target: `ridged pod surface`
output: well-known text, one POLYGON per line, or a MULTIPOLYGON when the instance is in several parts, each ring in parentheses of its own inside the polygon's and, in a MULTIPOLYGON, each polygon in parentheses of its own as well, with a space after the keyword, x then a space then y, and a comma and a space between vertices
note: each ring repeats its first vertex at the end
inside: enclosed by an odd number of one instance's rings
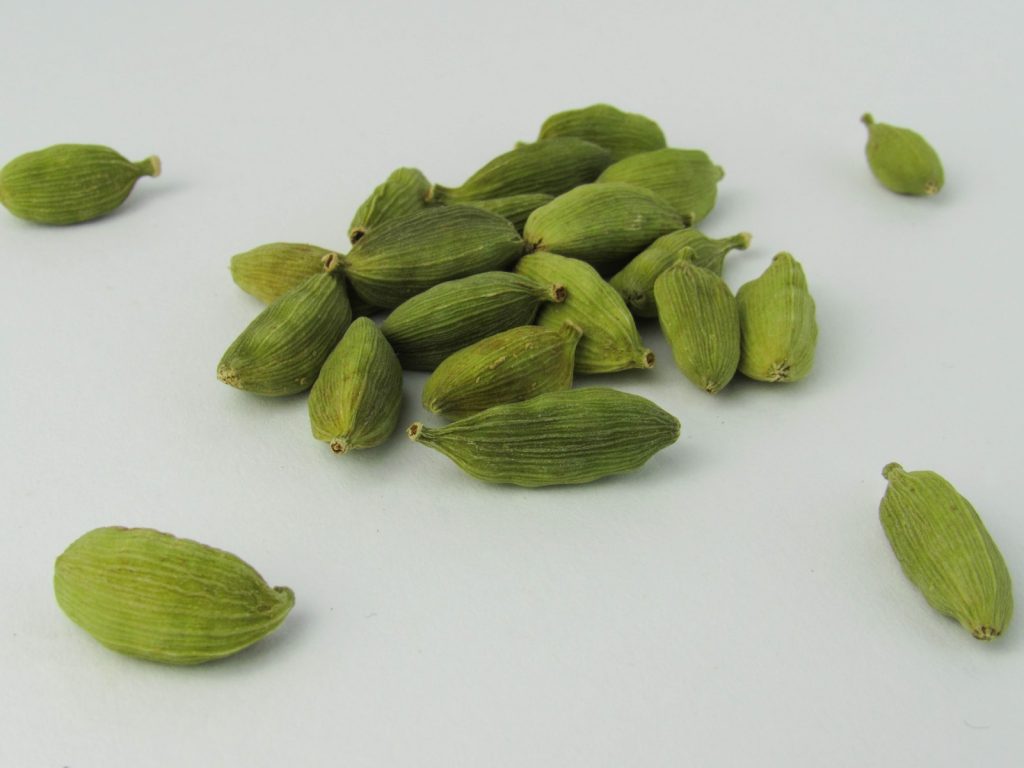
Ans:
POLYGON ((324 260, 332 254, 337 257, 335 252, 314 245, 278 242, 260 246, 232 257, 230 263, 230 269, 234 282, 244 291, 266 303, 270 303, 308 278, 324 271, 324 260))
POLYGON ((650 190, 669 203, 678 214, 690 214, 694 224, 707 216, 716 204, 717 184, 724 176, 722 168, 712 162, 705 152, 697 150, 666 148, 655 151, 632 155, 609 166, 596 181, 600 183, 628 183, 650 190))
POLYGON ((597 104, 584 108, 564 111, 551 116, 542 125, 539 136, 541 140, 569 136, 583 139, 608 149, 614 162, 633 154, 660 149, 666 146, 664 134, 656 122, 640 114, 624 112, 608 104, 597 104))
POLYGON ((294 605, 294 593, 287 587, 270 587, 254 569, 232 554, 189 540, 145 528, 106 527, 93 530, 72 543, 55 562, 54 587, 57 602, 68 617, 109 649, 135 657, 168 664, 187 665, 202 663, 234 654, 278 628, 294 605))
POLYGON ((885 187, 899 194, 919 196, 930 196, 939 192, 944 184, 944 170, 938 155, 923 137, 912 130, 875 122, 871 114, 864 114, 862 120, 869 132, 866 153, 869 166, 873 174, 885 187))
POLYGON ((525 223, 532 212, 538 208, 554 199, 552 195, 540 193, 531 193, 487 200, 475 201, 469 201, 464 204, 494 213, 507 219, 511 222, 518 232, 522 233, 525 223))
POLYGON ((348 235, 351 243, 355 243, 373 228, 391 220, 399 219, 422 210, 428 206, 431 184, 419 169, 412 168, 399 168, 390 174, 386 180, 375 188, 368 198, 360 205, 350 224, 348 235))
POLYGON ((410 438, 443 453, 470 475, 486 482, 513 484, 526 487, 585 483, 610 475, 629 472, 639 468, 652 456, 678 439, 680 424, 676 418, 645 398, 607 388, 586 388, 544 394, 526 401, 497 406, 439 428, 428 427, 418 422, 408 428, 410 438))

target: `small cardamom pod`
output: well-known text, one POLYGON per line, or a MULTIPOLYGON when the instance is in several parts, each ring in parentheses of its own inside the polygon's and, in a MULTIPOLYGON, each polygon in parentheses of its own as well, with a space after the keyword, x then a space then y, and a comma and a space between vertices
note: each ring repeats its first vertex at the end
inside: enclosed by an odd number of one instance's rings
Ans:
POLYGON ((912 130, 875 122, 872 116, 866 113, 861 119, 868 129, 866 152, 869 167, 877 179, 890 190, 904 195, 929 196, 938 193, 944 184, 944 171, 938 155, 922 136, 912 130))
POLYGON ((612 162, 637 153, 660 149, 666 146, 664 134, 656 122, 640 114, 627 113, 607 104, 596 104, 585 108, 566 111, 552 115, 543 124, 538 138, 542 140, 568 136, 581 138, 610 150, 612 162))
POLYGON ((540 193, 531 193, 477 201, 469 201, 464 204, 499 215, 509 220, 520 234, 530 214, 538 208, 554 199, 552 195, 540 193))
POLYGON ((325 271, 323 261, 332 254, 337 257, 332 251, 311 245, 294 243, 270 243, 233 256, 230 262, 230 270, 235 283, 247 293, 269 304, 307 278, 325 271))
POLYGON ((376 187, 368 198, 360 205, 351 222, 348 235, 351 243, 354 244, 373 228, 391 220, 398 219, 420 211, 429 205, 428 200, 432 186, 420 170, 413 168, 399 168, 390 174, 384 182, 376 187))
POLYGON ((597 178, 597 183, 628 183, 650 190, 667 202, 681 215, 692 215, 692 223, 697 223, 706 217, 716 204, 717 184, 724 176, 723 168, 711 162, 705 151, 667 148, 630 156, 611 165, 597 178))

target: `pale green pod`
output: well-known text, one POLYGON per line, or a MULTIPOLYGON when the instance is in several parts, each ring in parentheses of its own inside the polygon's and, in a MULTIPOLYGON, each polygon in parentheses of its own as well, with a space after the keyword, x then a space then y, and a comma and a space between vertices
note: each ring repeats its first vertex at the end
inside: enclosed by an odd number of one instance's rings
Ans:
POLYGON ((654 353, 643 345, 634 319, 621 297, 590 265, 582 261, 544 252, 537 252, 523 257, 516 266, 517 272, 541 282, 565 285, 566 297, 563 303, 545 305, 538 314, 536 323, 557 330, 567 321, 573 322, 583 330, 583 336, 576 350, 574 370, 578 373, 607 373, 636 368, 646 369, 654 366, 654 353))
POLYGON ((307 279, 266 307, 233 342, 224 354, 217 368, 217 375, 220 380, 236 388, 264 395, 279 396, 298 393, 312 387, 325 360, 343 335, 351 320, 351 311, 343 281, 333 274, 322 272, 307 279))
POLYGON ((585 483, 610 475, 637 470, 652 456, 678 439, 680 424, 676 418, 645 398, 606 388, 586 388, 546 393, 525 401, 497 406, 439 428, 428 427, 417 421, 408 428, 409 437, 444 454, 470 475, 486 482, 509 483, 526 487, 585 483))
POLYGON ((818 332, 815 315, 815 304, 809 292, 801 265, 788 252, 776 254, 767 270, 759 277, 741 286, 736 295, 740 313, 741 343, 740 372, 756 380, 772 382, 794 382, 803 378, 811 371, 818 332))
POLYGON ((376 187, 367 199, 360 205, 350 224, 348 235, 351 243, 354 244, 373 228, 391 220, 399 219, 422 210, 429 205, 428 199, 431 189, 431 184, 419 170, 414 168, 399 168, 390 174, 384 182, 376 187))
POLYGON ((526 276, 500 271, 490 271, 457 280, 444 282, 403 302, 382 323, 381 329, 391 344, 405 369, 431 371, 451 354, 482 339, 512 328, 533 323, 539 308, 544 302, 563 302, 567 293, 562 285, 538 281, 526 276))
POLYGON ((349 252, 328 264, 328 272, 342 271, 357 294, 370 304, 392 309, 409 298, 442 282, 510 266, 525 250, 525 243, 509 221, 498 215, 467 206, 455 205, 432 207, 407 217, 387 222, 375 228, 358 241, 349 252))
POLYGON ((597 183, 628 183, 650 190, 667 202, 681 215, 690 214, 693 223, 697 223, 706 217, 716 204, 717 184, 724 176, 723 169, 711 161, 707 154, 700 150, 667 148, 645 153, 633 155, 609 166, 597 179, 597 183))
POLYGON ((531 214, 524 228, 524 237, 530 249, 551 252, 588 262, 602 274, 612 274, 659 237, 689 225, 690 218, 679 214, 666 202, 650 191, 630 184, 601 183, 582 185, 556 198, 531 214))
POLYGON ((684 258, 665 271, 655 281, 654 291, 660 324, 671 348, 676 365, 689 380, 708 393, 717 393, 729 383, 735 374, 739 362, 741 341, 738 305, 734 296, 722 278, 684 258))
POLYGON ((353 449, 371 448, 384 442, 395 429, 401 405, 402 373, 397 357, 385 338, 373 321, 364 317, 353 322, 325 362, 310 392, 308 410, 313 436, 328 443, 334 453, 343 454, 353 449))
POLYGON ((880 505, 881 523, 905 574, 923 594, 929 604, 939 612, 953 618, 980 640, 990 640, 1004 632, 1013 614, 1011 578, 1001 554, 972 505, 945 479, 931 471, 905 471, 899 464, 890 463, 882 471, 889 484, 880 505))
POLYGON ((335 252, 312 245, 280 242, 260 246, 232 257, 230 263, 230 269, 234 282, 247 293, 265 302, 270 303, 309 277, 324 272, 324 260, 332 255, 336 258, 335 252))
POLYGON ((270 587, 253 568, 234 555, 194 541, 143 528, 106 527, 93 530, 76 540, 55 560, 54 587, 57 602, 68 617, 109 649, 146 660, 177 665, 193 665, 229 656, 264 638, 282 623, 294 605, 294 593, 287 587, 270 587))
POLYGON ((890 190, 904 195, 929 196, 939 193, 944 183, 944 171, 938 155, 923 137, 911 130, 882 123, 875 123, 873 117, 866 113, 861 119, 868 129, 866 152, 869 167, 877 179, 890 190))
POLYGON ((569 389, 572 385, 575 350, 583 331, 576 324, 567 321, 558 331, 538 326, 523 326, 505 331, 477 342, 452 354, 441 363, 427 381, 422 394, 423 405, 430 411, 452 418, 461 418, 500 404, 522 401, 547 392, 569 389))
POLYGON ((608 150, 582 139, 569 137, 520 145, 489 162, 469 178, 463 185, 453 188, 435 184, 432 196, 434 202, 453 203, 500 198, 524 194, 540 193, 556 196, 581 184, 592 182, 612 162, 608 150))
POLYGON ((686 228, 660 237, 634 258, 608 281, 623 297, 634 314, 643 317, 656 317, 657 313, 653 290, 654 284, 661 273, 685 255, 696 264, 721 276, 725 255, 733 249, 746 250, 752 238, 749 233, 740 233, 731 237, 716 239, 709 238, 695 228, 686 228))
POLYGON ((528 218, 533 211, 554 199, 552 195, 540 193, 531 193, 478 201, 469 201, 464 204, 494 213, 508 219, 515 227, 521 234, 528 218))
POLYGON ((111 212, 123 203, 141 176, 159 176, 161 169, 160 159, 154 156, 138 162, 131 162, 112 149, 101 145, 59 144, 45 149, 24 154, 9 162, 0 172, 0 202, 14 215, 33 222, 55 225, 75 224, 97 218, 111 212))
POLYGON ((656 122, 640 114, 624 112, 608 104, 596 104, 585 108, 565 111, 551 116, 544 123, 540 131, 539 140, 570 136, 583 139, 608 149, 614 162, 633 154, 660 149, 666 146, 664 134, 656 122))

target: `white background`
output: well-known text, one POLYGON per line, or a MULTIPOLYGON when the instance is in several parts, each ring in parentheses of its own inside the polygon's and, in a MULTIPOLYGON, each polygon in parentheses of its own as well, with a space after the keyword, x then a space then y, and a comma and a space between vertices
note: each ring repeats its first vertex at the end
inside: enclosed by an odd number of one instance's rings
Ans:
POLYGON ((902 574, 876 518, 885 462, 940 471, 974 502, 1021 586, 1024 582, 1022 363, 1021 138, 1022 4, 1009 2, 548 3, 82 3, 0 1, 0 162, 59 141, 107 143, 135 160, 158 152, 165 174, 141 181, 127 204, 112 217, 72 228, 36 227, 0 212, 0 691, 0 766, 733 766, 1018 765, 1024 746, 1024 616, 988 645, 930 609, 902 574), (407 374, 401 428, 383 448, 340 458, 310 437, 304 396, 266 400, 225 387, 213 375, 221 353, 261 307, 230 281, 230 255, 278 239, 342 248, 351 213, 394 167, 414 164, 439 183, 457 184, 491 157, 534 135, 548 114, 601 101, 656 118, 673 146, 704 148, 726 170, 716 209, 702 227, 715 237, 750 230, 753 248, 728 258, 725 275, 734 290, 787 249, 805 265, 821 327, 815 371, 801 384, 777 387, 738 380, 712 399, 680 376, 655 323, 640 328, 660 360, 655 370, 580 380, 647 395, 683 421, 682 438, 637 473, 580 487, 529 490, 480 484, 403 433, 419 417, 423 374, 407 374), (63 616, 51 595, 53 559, 81 533, 109 524, 155 527, 232 551, 298 596, 295 609, 278 633, 233 659, 190 669, 159 666, 110 653, 63 616), (923 133, 944 158, 947 186, 935 199, 902 199, 876 184, 864 161, 862 111, 923 133))

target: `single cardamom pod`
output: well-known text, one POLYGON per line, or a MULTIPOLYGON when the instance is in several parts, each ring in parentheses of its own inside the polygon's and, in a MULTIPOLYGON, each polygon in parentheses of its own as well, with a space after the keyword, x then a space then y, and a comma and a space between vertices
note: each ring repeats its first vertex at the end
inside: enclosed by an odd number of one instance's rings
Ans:
POLYGON ((141 176, 158 176, 162 167, 156 155, 134 164, 112 149, 100 145, 58 144, 42 150, 26 153, 9 162, 0 172, 0 202, 17 217, 39 223, 57 225, 75 224, 97 218, 111 212, 123 203, 141 176))
POLYGON ((454 353, 443 361, 425 383, 422 398, 423 405, 429 410, 453 418, 461 418, 500 404, 525 400, 547 392, 570 389, 573 381, 574 353, 583 331, 575 324, 568 321, 557 331, 537 326, 524 326, 508 330, 484 339, 454 353))
POLYGON ((676 262, 684 252, 689 252, 695 265, 710 270, 721 277, 725 255, 733 249, 746 250, 752 238, 748 232, 721 239, 711 239, 695 228, 686 228, 660 237, 632 260, 608 281, 621 294, 634 314, 643 317, 656 317, 657 313, 653 290, 655 281, 662 272, 676 262))
POLYGON ((922 136, 912 130, 875 122, 872 116, 866 113, 861 119, 868 129, 868 139, 866 153, 869 166, 875 177, 890 190, 904 195, 929 196, 939 193, 944 183, 944 171, 938 155, 922 136))
POLYGON ((794 382, 805 377, 812 368, 818 332, 815 316, 815 304, 809 292, 801 265, 787 252, 776 254, 767 270, 759 277, 741 286, 736 296, 740 314, 741 341, 740 372, 755 380, 773 382, 794 382))
POLYGON ((233 342, 224 354, 217 368, 217 375, 220 380, 236 388, 264 395, 277 396, 299 393, 312 386, 323 364, 351 322, 351 311, 343 281, 334 275, 322 272, 310 277, 266 307, 233 342))
POLYGON ((724 176, 723 168, 713 163, 704 151, 667 148, 630 156, 611 165, 597 178, 597 183, 626 183, 635 185, 649 190, 668 203, 680 215, 691 215, 693 224, 705 218, 714 207, 717 193, 717 184, 724 176))
POLYGON ((509 220, 521 235, 526 221, 531 213, 538 208, 554 199, 552 195, 540 193, 531 193, 478 201, 469 201, 464 204, 494 213, 509 220))
POLYGON ((931 471, 905 471, 899 464, 890 463, 881 471, 889 484, 880 505, 881 523, 906 576, 920 589, 929 604, 939 612, 953 618, 980 640, 989 640, 1003 633, 1010 621, 1013 610, 1011 579, 1001 554, 972 505, 945 479, 931 471))
POLYGON ((740 329, 738 303, 724 280, 709 270, 699 267, 683 256, 676 264, 663 272, 656 280, 654 290, 660 324, 672 350, 676 365, 689 380, 712 395, 723 388, 735 376, 740 356, 740 329))
POLYGON ((490 271, 439 284, 403 302, 382 323, 381 330, 391 344, 405 369, 431 371, 451 354, 480 340, 514 327, 532 324, 542 302, 563 302, 567 291, 560 284, 544 283, 525 276, 506 272, 490 271))
POLYGON ((428 200, 432 186, 420 170, 413 168, 399 168, 390 174, 384 182, 376 187, 369 197, 361 204, 353 218, 349 228, 349 239, 353 245, 373 228, 391 220, 399 219, 422 210, 429 205, 428 200))
POLYGON ((310 393, 308 407, 312 431, 315 438, 329 443, 334 453, 343 454, 352 449, 371 448, 384 442, 395 429, 401 405, 402 370, 395 353, 372 320, 362 317, 353 322, 325 362, 310 393))
POLYGON ((282 623, 294 605, 294 593, 287 587, 270 587, 253 568, 234 555, 194 541, 143 528, 106 527, 93 530, 76 540, 55 560, 54 587, 57 602, 68 617, 109 649, 138 658, 169 664, 193 665, 232 655, 268 635, 282 623))
POLYGON ((586 388, 546 393, 525 401, 497 406, 439 428, 430 428, 417 421, 408 428, 410 438, 441 452, 472 476, 488 482, 514 484, 527 487, 585 483, 610 475, 636 470, 652 456, 678 439, 680 424, 676 418, 645 398, 606 388, 586 388))
POLYGON ((522 257, 516 267, 516 272, 541 282, 565 285, 567 297, 563 303, 545 305, 538 314, 537 324, 557 330, 568 320, 583 329, 583 335, 576 350, 574 370, 578 373, 606 373, 635 368, 647 369, 654 366, 654 353, 643 345, 634 319, 620 295, 588 264, 582 261, 544 252, 538 252, 522 257))
POLYGON ((500 198, 524 194, 539 193, 557 196, 579 185, 594 181, 611 162, 610 152, 602 147, 578 138, 568 137, 519 145, 489 162, 474 174, 462 186, 453 188, 435 184, 431 200, 443 203, 453 203, 500 198))
POLYGON ((524 228, 524 237, 530 249, 550 252, 588 262, 602 274, 610 274, 622 267, 625 262, 640 252, 657 238, 689 225, 690 219, 677 213, 670 205, 648 190, 629 184, 602 183, 581 185, 532 212, 524 228))
POLYGON ((328 272, 342 271, 357 294, 374 306, 394 308, 407 299, 442 282, 486 271, 502 269, 511 265, 525 250, 525 243, 510 222, 498 215, 466 206, 455 205, 432 207, 407 217, 386 222, 370 231, 356 243, 348 254, 328 262, 328 272))
POLYGON ((609 149, 613 163, 632 154, 660 149, 666 146, 664 134, 656 122, 640 114, 627 113, 607 104, 596 104, 585 108, 566 111, 553 115, 545 121, 540 131, 539 139, 543 140, 569 136, 580 138, 609 149))
POLYGON ((235 283, 247 293, 269 304, 307 278, 325 271, 323 261, 335 252, 312 245, 293 243, 271 243, 237 254, 230 259, 230 270, 235 283))

